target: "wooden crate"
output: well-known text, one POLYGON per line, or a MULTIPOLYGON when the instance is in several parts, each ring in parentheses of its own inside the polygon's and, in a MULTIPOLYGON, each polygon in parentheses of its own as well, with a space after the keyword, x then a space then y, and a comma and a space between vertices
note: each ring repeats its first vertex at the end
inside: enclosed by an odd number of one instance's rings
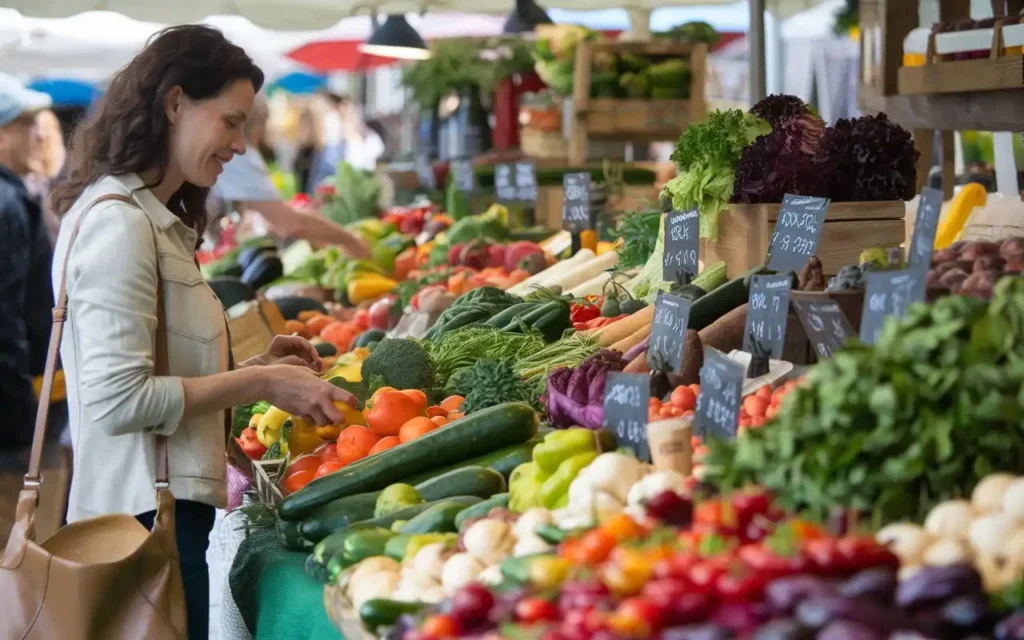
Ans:
POLYGON ((666 41, 612 42, 585 42, 579 43, 575 55, 573 98, 574 115, 568 155, 571 164, 584 162, 588 155, 588 147, 592 139, 612 139, 639 142, 675 141, 688 124, 702 119, 706 112, 705 84, 707 45, 703 43, 691 44, 666 41), (600 51, 615 53, 629 53, 648 58, 688 60, 691 73, 688 100, 591 98, 591 72, 594 55, 600 51))
MULTIPOLYGON (((658 189, 653 185, 625 185, 621 195, 609 196, 606 206, 606 210, 612 212, 620 212, 652 207, 657 207, 658 189)), ((536 205, 536 224, 545 226, 552 229, 562 229, 562 207, 564 199, 564 189, 560 186, 547 186, 538 188, 538 197, 536 205)))
POLYGON ((902 95, 973 92, 1024 88, 1024 55, 1017 54, 1007 55, 1004 51, 1002 30, 1004 21, 998 19, 994 27, 989 58, 955 61, 936 61, 935 33, 930 34, 924 65, 915 67, 901 66, 898 72, 898 92, 902 95))
MULTIPOLYGON (((905 204, 901 201, 855 202, 831 203, 819 239, 817 254, 827 275, 834 275, 842 266, 857 263, 860 253, 866 248, 899 246, 905 242, 905 204)), ((781 204, 760 204, 756 205, 732 205, 720 215, 718 241, 701 239, 701 257, 706 265, 720 260, 726 262, 729 277, 735 277, 763 263, 769 247, 769 242, 781 204)))

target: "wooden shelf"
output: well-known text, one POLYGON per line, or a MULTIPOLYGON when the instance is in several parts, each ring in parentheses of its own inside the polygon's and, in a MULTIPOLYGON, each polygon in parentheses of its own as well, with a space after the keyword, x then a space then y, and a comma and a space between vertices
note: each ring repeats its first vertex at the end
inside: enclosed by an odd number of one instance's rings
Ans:
POLYGON ((690 122, 700 121, 706 113, 705 84, 707 45, 702 43, 694 44, 656 40, 633 42, 582 42, 576 49, 573 94, 574 117, 568 151, 569 164, 579 164, 586 160, 591 139, 602 139, 633 142, 675 141, 690 122), (690 70, 689 99, 628 99, 591 97, 591 75, 594 56, 599 52, 628 53, 649 58, 687 59, 690 70))
POLYGON ((956 93, 1024 89, 1024 54, 1004 55, 1003 20, 997 20, 992 30, 989 58, 954 61, 937 61, 936 48, 936 33, 930 34, 925 56, 926 62, 923 66, 900 66, 897 72, 897 92, 901 95, 956 93))

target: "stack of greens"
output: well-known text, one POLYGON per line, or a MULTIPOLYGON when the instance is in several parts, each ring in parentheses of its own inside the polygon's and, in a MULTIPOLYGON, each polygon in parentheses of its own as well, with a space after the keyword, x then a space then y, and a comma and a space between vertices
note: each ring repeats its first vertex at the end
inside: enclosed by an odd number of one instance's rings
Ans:
POLYGON ((1024 278, 1004 278, 997 284, 991 302, 964 296, 942 298, 932 305, 916 304, 902 321, 890 318, 874 348, 854 343, 812 369, 805 384, 786 397, 777 418, 763 429, 750 430, 733 442, 712 441, 705 476, 724 489, 757 482, 776 493, 784 507, 803 510, 823 518, 840 505, 875 514, 876 521, 921 520, 940 501, 969 495, 976 483, 993 471, 1019 470, 1024 449, 1024 278))
POLYGON ((325 196, 321 210, 331 220, 342 225, 351 223, 361 219, 375 217, 379 210, 380 187, 373 173, 356 169, 343 160, 338 166, 335 176, 327 179, 326 184, 333 187, 333 192, 320 192, 325 196))

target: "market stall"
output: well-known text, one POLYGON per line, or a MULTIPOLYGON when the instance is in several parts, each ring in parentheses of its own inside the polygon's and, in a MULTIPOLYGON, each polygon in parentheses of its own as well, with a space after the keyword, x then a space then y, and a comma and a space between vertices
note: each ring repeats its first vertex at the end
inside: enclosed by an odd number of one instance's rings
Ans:
POLYGON ((879 637, 902 631, 928 638, 1019 637, 1020 514, 1024 355, 1024 239, 1015 228, 971 223, 985 197, 970 190, 944 218, 940 191, 920 192, 911 236, 904 235, 904 203, 917 195, 916 151, 909 133, 880 114, 828 125, 793 96, 769 96, 748 110, 713 111, 689 124, 674 146, 675 177, 664 184, 659 207, 606 216, 590 170, 561 170, 561 212, 546 228, 523 227, 518 211, 538 201, 543 169, 522 157, 433 166, 435 202, 379 211, 373 177, 343 167, 312 204, 368 239, 374 260, 350 261, 331 248, 276 248, 257 238, 203 265, 215 287, 238 280, 240 301, 268 300, 282 315, 275 331, 309 337, 326 361, 324 377, 357 397, 341 424, 314 426, 265 403, 235 408, 235 441, 254 484, 243 512, 250 529, 233 563, 228 583, 244 622, 255 637, 510 637, 588 638, 879 637))

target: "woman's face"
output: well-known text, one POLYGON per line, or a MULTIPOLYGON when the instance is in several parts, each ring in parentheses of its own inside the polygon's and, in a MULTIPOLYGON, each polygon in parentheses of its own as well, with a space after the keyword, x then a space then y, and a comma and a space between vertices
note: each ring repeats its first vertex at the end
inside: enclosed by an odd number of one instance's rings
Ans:
POLYGON ((253 85, 247 80, 238 80, 230 85, 216 97, 195 101, 187 97, 178 86, 167 95, 165 107, 170 124, 170 164, 186 182, 205 188, 213 187, 225 164, 235 155, 244 153, 246 149, 244 126, 253 107, 255 96, 253 85))

